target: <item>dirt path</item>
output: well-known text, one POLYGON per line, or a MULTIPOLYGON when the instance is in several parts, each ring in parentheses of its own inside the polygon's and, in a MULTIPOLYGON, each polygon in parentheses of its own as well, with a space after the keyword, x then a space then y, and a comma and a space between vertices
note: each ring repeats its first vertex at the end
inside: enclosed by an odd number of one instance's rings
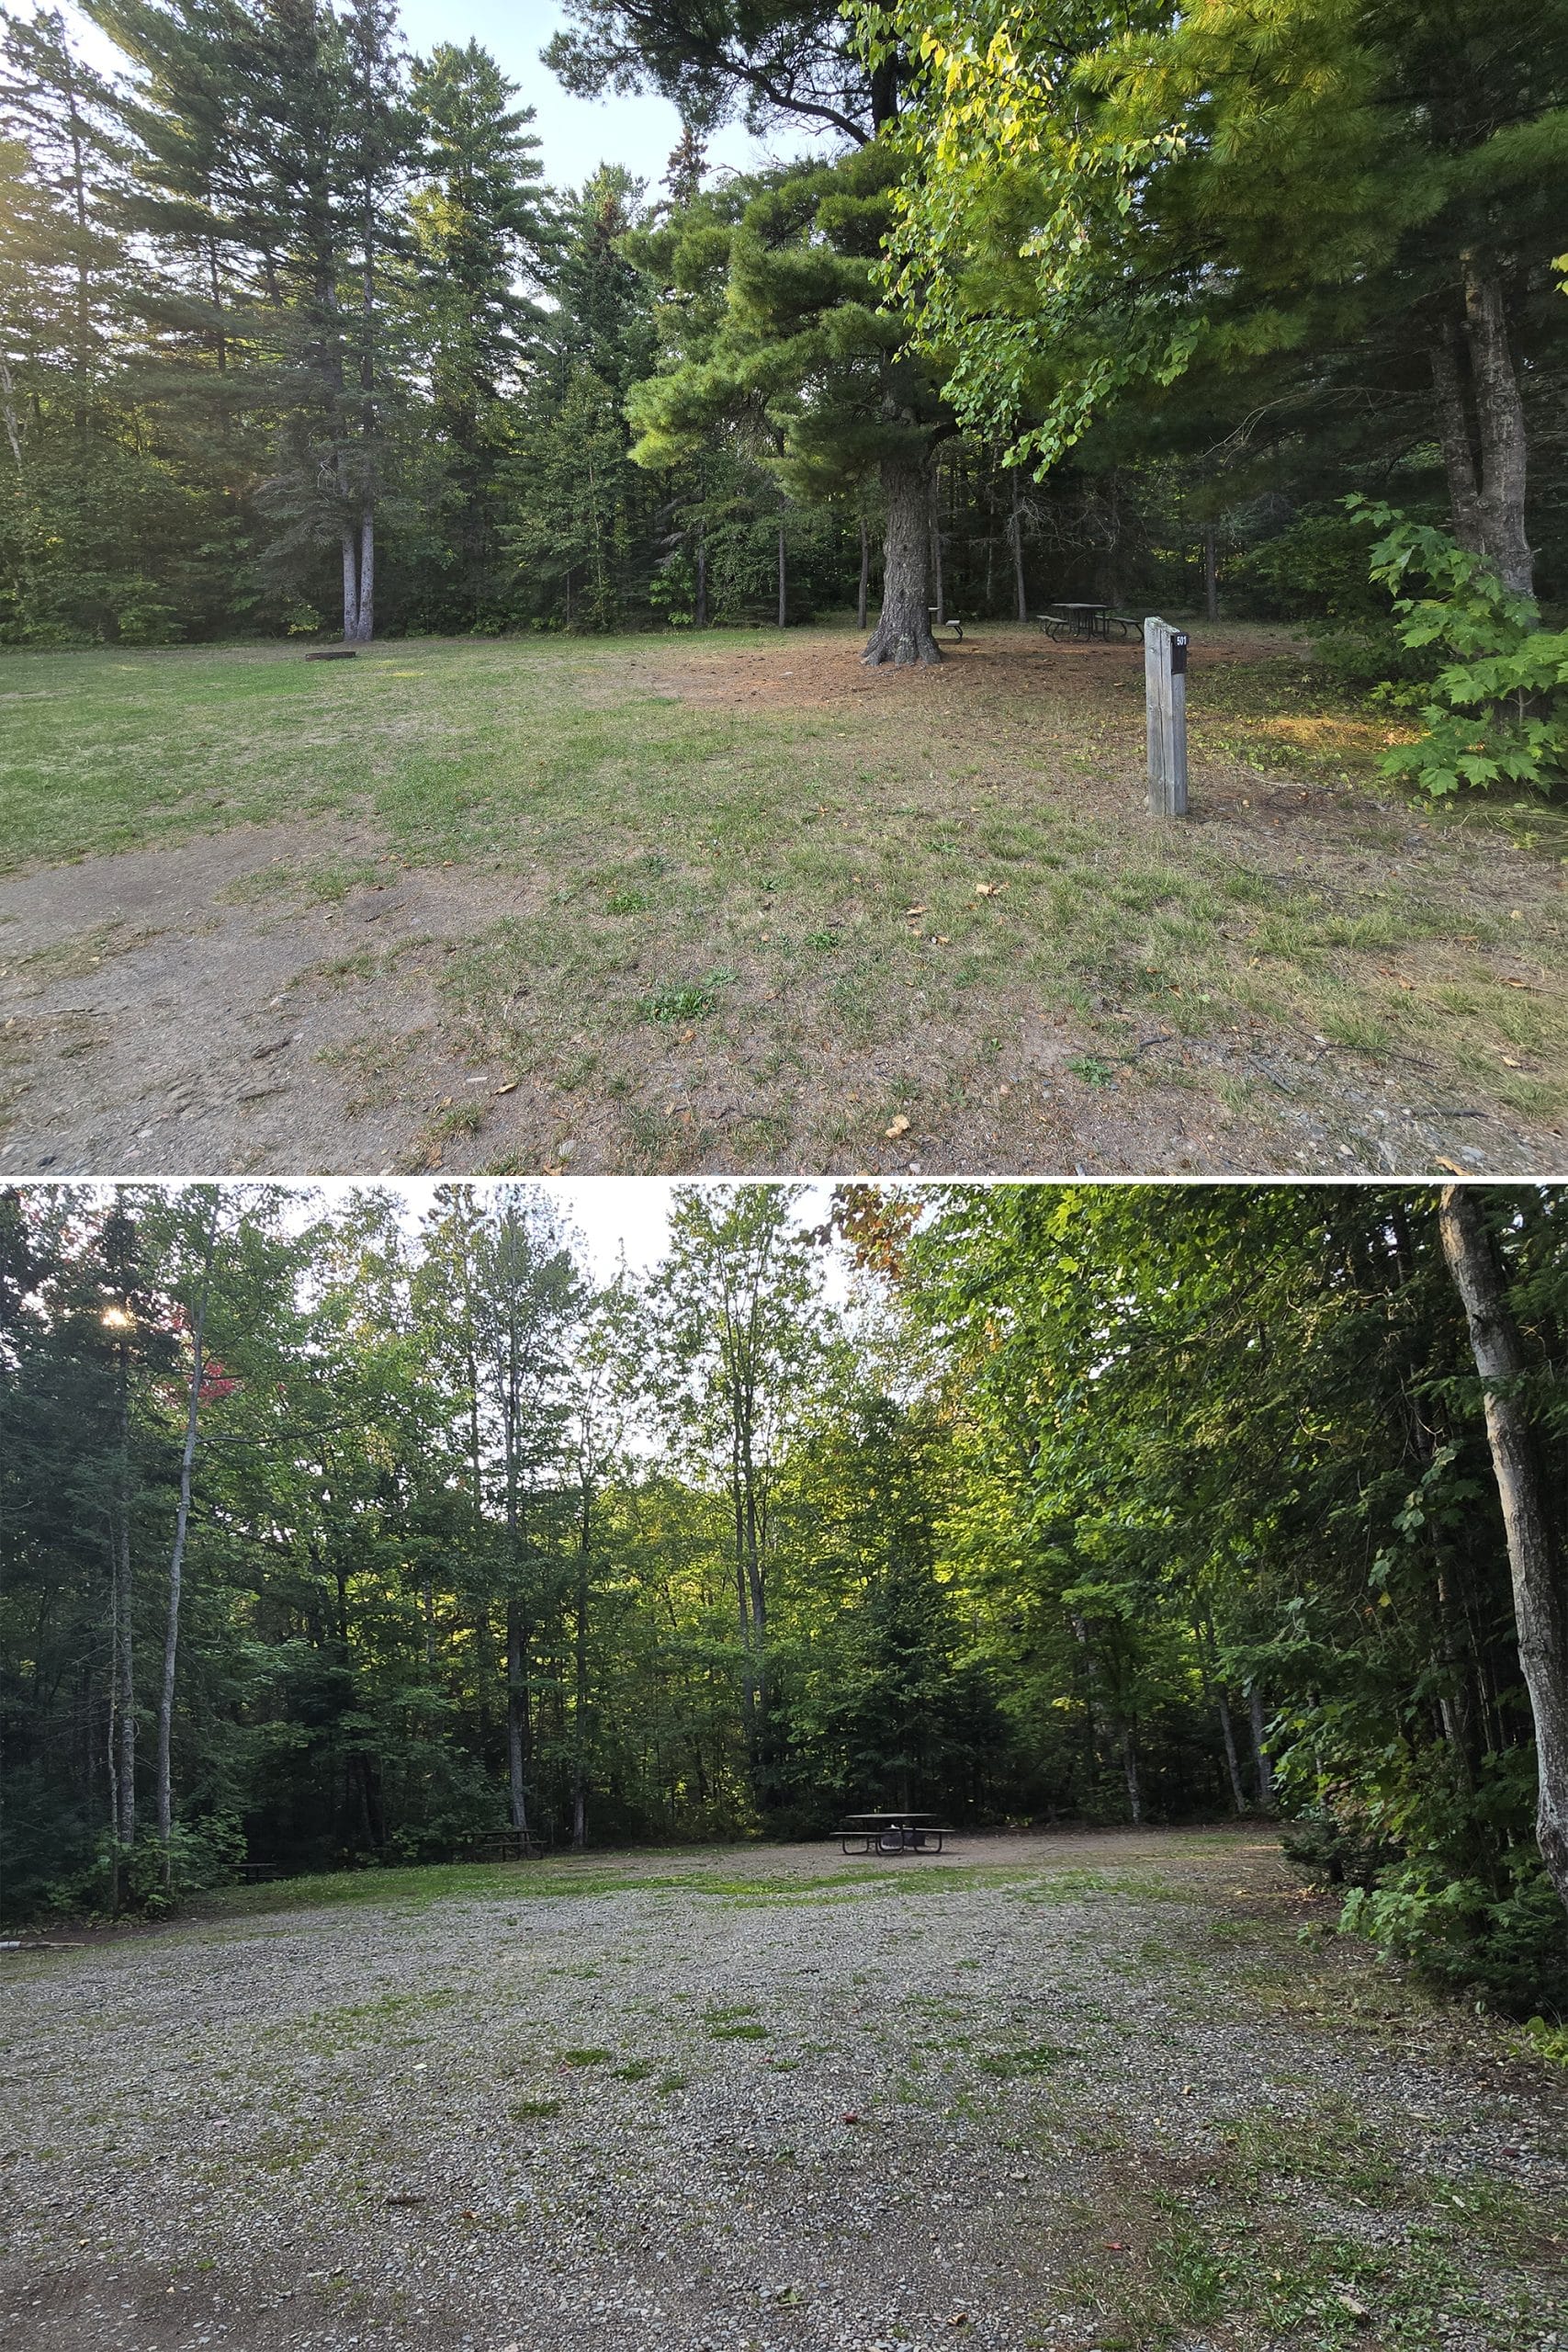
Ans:
POLYGON ((1284 1878, 1269 1840, 1245 1832, 975 1841, 953 1859, 870 1865, 805 1849, 525 1866, 443 1897, 439 1873, 410 1873, 405 1900, 264 1912, 70 1951, 7 1957, 6 2225, 0 2309, 28 2352, 349 2352, 369 2346, 531 2352, 882 2352, 968 2342, 998 2352, 1161 2345, 1198 2352, 1353 2345, 1517 2352, 1558 2341, 1567 2162, 1561 2098, 1500 2030, 1427 2004, 1356 1946, 1324 1936, 1327 1913, 1284 1878))
MULTIPOLYGON (((430 855, 406 836, 423 787, 359 779, 333 814, 309 804, 307 754, 294 752, 299 814, 261 824, 215 813, 219 830, 0 880, 0 1173, 795 1172, 1121 1174, 1553 1172, 1566 1149, 1558 1103, 1568 1018, 1568 954, 1557 874, 1489 830, 1461 842, 1330 771, 1337 759, 1367 761, 1366 725, 1284 707, 1247 716, 1261 656, 1245 632, 1196 649, 1192 821, 1156 835, 1140 814, 1137 648, 1052 649, 999 629, 964 645, 932 676, 863 672, 842 633, 638 641, 562 672, 555 721, 587 763, 539 809, 527 772, 527 695, 546 695, 551 679, 502 649, 400 649, 352 689, 409 697, 421 724, 388 720, 387 757, 441 779, 461 856, 430 855), (672 707, 698 735, 674 765, 637 735, 672 707), (461 746, 440 764, 447 720, 461 746)), ((267 778, 307 735, 294 685, 247 756, 267 778)), ((253 651, 242 672, 252 688, 273 673, 253 651)))

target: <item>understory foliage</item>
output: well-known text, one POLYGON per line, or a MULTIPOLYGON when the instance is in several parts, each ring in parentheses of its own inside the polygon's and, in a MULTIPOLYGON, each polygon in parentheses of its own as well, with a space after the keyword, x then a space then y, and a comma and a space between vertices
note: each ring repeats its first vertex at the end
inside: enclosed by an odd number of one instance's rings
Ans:
POLYGON ((1424 731, 1415 742, 1395 747, 1382 763, 1389 774, 1409 775, 1434 798, 1452 794, 1463 785, 1483 789, 1507 783, 1547 792, 1568 774, 1568 630, 1545 630, 1535 600, 1508 590, 1487 558, 1460 546, 1442 531, 1412 521, 1388 505, 1351 496, 1347 505, 1381 533, 1371 551, 1371 576, 1393 593, 1396 635, 1409 653, 1437 658, 1436 673, 1422 684, 1390 686, 1384 698, 1417 713, 1424 731))
MULTIPOLYGON (((953 1189, 919 1204, 851 1187, 820 1233, 787 1187, 676 1193, 664 1256, 644 1273, 600 1280, 543 1193, 442 1188, 421 1216, 372 1187, 328 1209, 266 1192, 39 1189, 5 1194, 0 1239, 0 1691, 6 1914, 165 1907, 245 1862, 284 1871, 463 1855, 511 1827, 554 1844, 826 1834, 842 1811, 909 1804, 958 1822, 1176 1820, 1282 1811, 1297 1855, 1347 1889, 1348 1919, 1444 1981, 1519 2011, 1562 2011, 1568 1937, 1532 1837, 1535 1755, 1478 1385, 1427 1194, 1334 1190, 953 1189), (160 1704, 171 1622, 169 1838, 157 1829, 160 1704), (184 1446, 194 1425, 183 1576, 170 1611, 184 1446)), ((1484 1203, 1530 1362, 1529 1400, 1553 1512, 1562 1526, 1568 1245, 1556 1193, 1495 1192, 1484 1203)))

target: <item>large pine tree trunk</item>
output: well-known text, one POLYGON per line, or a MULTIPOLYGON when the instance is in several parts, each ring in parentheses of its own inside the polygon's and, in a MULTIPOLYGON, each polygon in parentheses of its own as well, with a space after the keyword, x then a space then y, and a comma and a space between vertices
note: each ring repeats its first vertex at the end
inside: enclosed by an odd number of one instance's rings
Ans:
POLYGON ((860 519, 860 566, 857 602, 857 628, 863 632, 867 625, 870 561, 870 544, 868 526, 863 516, 860 519))
POLYGON ((1526 535, 1527 438, 1524 411, 1509 342, 1501 287, 1496 277, 1471 266, 1466 269, 1465 305, 1480 450, 1480 509, 1484 548, 1508 586, 1526 596, 1533 594, 1533 558, 1526 535))
POLYGON ((1483 1384, 1484 1416, 1506 1537, 1519 1659, 1535 1724, 1538 1775, 1537 1838, 1548 1874, 1568 1909, 1568 1611, 1535 1441, 1520 1390, 1526 1368, 1522 1347, 1491 1241, 1473 1194, 1462 1185, 1448 1185, 1439 1197, 1438 1224, 1443 1250, 1465 1310, 1474 1361, 1483 1384))
POLYGON ((881 469, 887 506, 882 606, 879 619, 862 657, 867 664, 931 665, 942 658, 931 631, 926 596, 930 537, 927 473, 923 465, 888 460, 881 469))

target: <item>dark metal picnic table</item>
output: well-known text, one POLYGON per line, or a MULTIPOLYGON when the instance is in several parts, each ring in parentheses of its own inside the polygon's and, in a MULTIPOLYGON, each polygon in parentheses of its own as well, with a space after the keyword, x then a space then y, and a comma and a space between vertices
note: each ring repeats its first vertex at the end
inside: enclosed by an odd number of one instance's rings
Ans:
POLYGON ((1134 616, 1118 614, 1106 603, 1068 600, 1049 607, 1038 616, 1040 626, 1051 636, 1066 635, 1074 639, 1109 640, 1114 628, 1124 640, 1131 629, 1143 636, 1142 623, 1134 616))
POLYGON ((839 1834, 841 1850, 847 1855, 852 1852, 893 1854, 907 1852, 942 1852, 944 1839, 954 1834, 951 1829, 935 1826, 935 1817, 930 1814, 901 1811, 848 1815, 839 1834))

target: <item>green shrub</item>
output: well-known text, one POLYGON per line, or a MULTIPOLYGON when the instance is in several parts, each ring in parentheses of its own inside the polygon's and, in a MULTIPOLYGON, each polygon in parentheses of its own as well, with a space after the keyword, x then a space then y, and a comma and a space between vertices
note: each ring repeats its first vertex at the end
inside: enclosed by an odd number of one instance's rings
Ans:
POLYGON ((1431 526, 1413 522, 1393 507, 1352 494, 1346 507, 1382 532, 1371 551, 1371 578, 1394 593, 1397 637, 1407 651, 1444 656, 1428 684, 1388 683, 1382 698, 1417 714, 1425 731, 1416 742, 1396 747, 1381 762, 1386 773, 1410 777, 1433 797, 1450 794, 1465 785, 1483 789, 1503 783, 1550 792, 1568 775, 1568 632, 1542 629, 1536 602, 1506 587, 1492 564, 1431 526), (1427 594, 1397 593, 1424 581, 1427 594))
POLYGON ((1568 2015, 1568 1950, 1562 1905, 1535 1852, 1521 1845, 1510 1858, 1509 1883, 1501 1894, 1474 1879, 1449 1879, 1434 1857, 1415 1859, 1383 1873, 1374 1887, 1353 1886, 1343 1909, 1341 1928, 1369 1936, 1438 1986, 1483 1999, 1488 2006, 1517 2017, 1544 2007, 1568 2015))

